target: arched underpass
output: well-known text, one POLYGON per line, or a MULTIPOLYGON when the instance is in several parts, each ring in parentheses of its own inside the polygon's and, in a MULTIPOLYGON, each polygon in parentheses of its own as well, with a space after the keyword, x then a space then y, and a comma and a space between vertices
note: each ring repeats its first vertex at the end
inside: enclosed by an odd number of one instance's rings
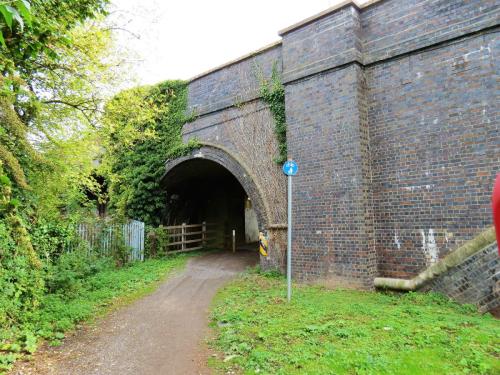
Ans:
POLYGON ((252 200, 238 180, 229 170, 217 162, 203 158, 191 158, 178 163, 169 169, 163 179, 163 186, 167 193, 168 212, 165 221, 167 225, 196 224, 204 222, 216 224, 215 228, 217 241, 216 246, 230 248, 232 244, 232 232, 235 231, 236 243, 239 248, 252 248, 257 251, 256 243, 258 239, 259 226, 256 212, 252 206, 252 200))

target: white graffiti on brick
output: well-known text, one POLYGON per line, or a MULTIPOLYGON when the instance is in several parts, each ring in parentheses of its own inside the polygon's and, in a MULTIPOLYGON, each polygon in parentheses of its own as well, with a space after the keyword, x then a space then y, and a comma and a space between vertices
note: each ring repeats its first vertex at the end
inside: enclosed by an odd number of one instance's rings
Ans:
POLYGON ((428 232, 427 237, 425 231, 426 230, 421 230, 422 242, 422 248, 426 257, 427 264, 432 264, 436 263, 439 259, 439 249, 437 246, 434 231, 431 227, 428 232))
POLYGON ((399 249, 401 248, 401 244, 399 240, 398 233, 396 230, 394 237, 394 240, 397 247, 399 249))

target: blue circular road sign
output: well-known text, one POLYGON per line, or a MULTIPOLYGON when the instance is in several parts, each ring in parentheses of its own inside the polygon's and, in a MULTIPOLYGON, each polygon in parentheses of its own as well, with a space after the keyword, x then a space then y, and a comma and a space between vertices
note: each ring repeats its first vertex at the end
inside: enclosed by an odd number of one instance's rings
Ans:
POLYGON ((289 176, 294 176, 296 175, 298 170, 298 166, 296 162, 292 160, 287 160, 283 165, 283 173, 289 176))

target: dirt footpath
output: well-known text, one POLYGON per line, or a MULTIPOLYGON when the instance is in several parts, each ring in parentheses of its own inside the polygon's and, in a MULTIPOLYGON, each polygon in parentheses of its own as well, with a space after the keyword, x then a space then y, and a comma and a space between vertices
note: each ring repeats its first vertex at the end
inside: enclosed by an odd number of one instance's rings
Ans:
POLYGON ((206 364, 208 352, 203 340, 208 333, 208 312, 211 301, 217 289, 247 267, 255 264, 258 258, 255 252, 242 251, 235 253, 213 253, 191 259, 184 271, 168 279, 152 294, 130 305, 115 312, 91 326, 79 331, 73 336, 67 339, 61 347, 42 349, 31 363, 20 363, 11 374, 22 375, 32 374, 49 375, 79 375, 132 374, 136 375, 187 374, 210 374, 206 364))

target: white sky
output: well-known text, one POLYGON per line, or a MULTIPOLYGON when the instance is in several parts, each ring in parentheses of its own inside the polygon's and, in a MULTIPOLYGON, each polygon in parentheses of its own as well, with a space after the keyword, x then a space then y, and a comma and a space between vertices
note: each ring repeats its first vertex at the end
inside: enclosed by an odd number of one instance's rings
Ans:
POLYGON ((133 67, 140 84, 152 84, 168 79, 187 79, 273 42, 279 40, 278 31, 341 2, 341 0, 162 0, 112 0, 111 15, 115 22, 127 30, 117 32, 118 44, 131 50, 137 60, 133 67))

